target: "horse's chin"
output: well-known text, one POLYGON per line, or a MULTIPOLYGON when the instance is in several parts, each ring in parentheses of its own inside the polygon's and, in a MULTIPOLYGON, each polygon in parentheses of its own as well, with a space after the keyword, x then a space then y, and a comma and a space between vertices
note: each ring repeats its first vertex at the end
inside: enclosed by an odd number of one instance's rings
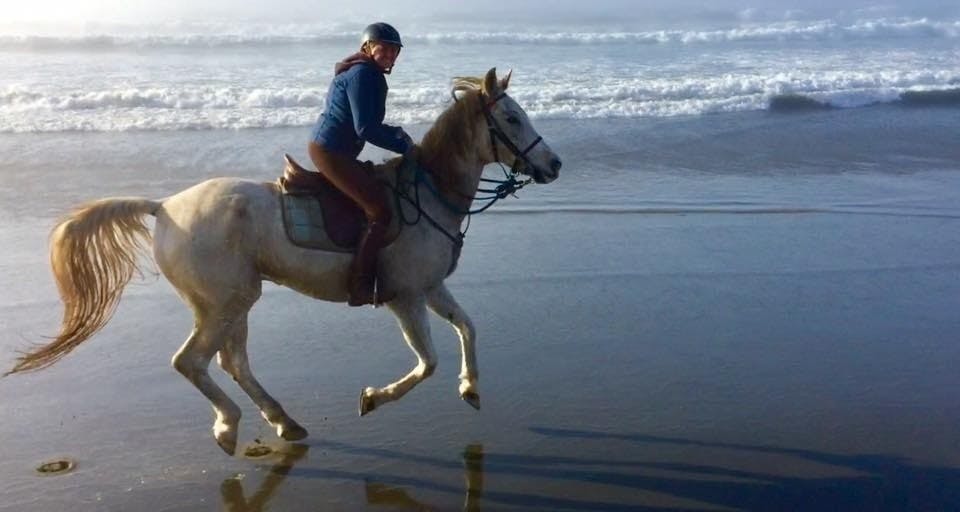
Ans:
POLYGON ((557 178, 556 174, 551 172, 547 172, 537 167, 536 167, 526 173, 533 179, 535 183, 540 184, 544 184, 549 183, 553 181, 557 178))

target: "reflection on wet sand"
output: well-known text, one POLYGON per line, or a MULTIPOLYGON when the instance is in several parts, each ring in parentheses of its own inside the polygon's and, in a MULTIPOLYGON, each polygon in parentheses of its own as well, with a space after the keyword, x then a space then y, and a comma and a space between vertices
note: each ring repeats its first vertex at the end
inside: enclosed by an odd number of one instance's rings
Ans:
MULTIPOLYGON (((555 441, 558 449, 574 440, 579 442, 622 443, 624 457, 634 453, 640 458, 581 457, 574 455, 482 453, 478 447, 465 449, 463 461, 467 482, 465 510, 481 510, 481 503, 491 509, 644 511, 655 512, 697 510, 960 510, 960 468, 923 466, 898 457, 870 454, 836 454, 800 448, 729 443, 631 433, 610 433, 585 430, 531 427, 530 432, 555 441), (650 460, 646 447, 655 446, 703 448, 703 453, 695 450, 676 460, 650 460), (484 473, 522 483, 520 492, 494 488, 482 490, 484 473), (757 465, 759 459, 770 466, 757 465), (813 473, 797 473, 802 468, 813 473)), ((410 509, 447 509, 417 500, 411 494, 417 490, 436 493, 459 494, 462 490, 421 474, 368 473, 306 469, 302 475, 313 478, 364 481, 368 504, 410 509)), ((453 460, 383 448, 366 447, 325 440, 318 443, 328 450, 450 471, 461 469, 453 460)))
POLYGON ((245 496, 241 480, 237 478, 230 478, 223 481, 220 488, 224 506, 223 510, 227 512, 259 512, 263 510, 297 462, 301 460, 309 450, 309 446, 304 444, 290 444, 275 452, 281 458, 271 466, 262 482, 252 496, 248 500, 245 496))
MULTIPOLYGON (((609 486, 625 487, 619 474, 602 472, 595 474, 587 470, 580 472, 569 467, 588 466, 610 467, 614 470, 624 467, 639 466, 640 462, 611 463, 605 460, 568 457, 494 454, 480 452, 479 445, 468 445, 463 454, 463 465, 448 459, 390 449, 361 446, 330 440, 320 440, 314 446, 343 453, 396 461, 441 470, 465 470, 466 485, 465 510, 500 509, 556 510, 659 511, 669 509, 639 506, 634 502, 611 496, 598 499, 586 489, 580 494, 591 498, 569 497, 554 495, 555 488, 545 492, 511 491, 483 489, 484 473, 505 475, 516 481, 523 481, 530 477, 568 483, 568 488, 598 483, 609 486)), ((378 472, 359 472, 327 469, 297 468, 297 476, 329 480, 364 481, 368 504, 416 510, 449 509, 449 505, 436 507, 411 497, 410 489, 418 489, 426 492, 458 495, 465 490, 421 474, 378 472)), ((672 507, 670 512, 678 512, 685 509, 672 507)))
MULTIPOLYGON (((479 444, 471 444, 466 447, 463 453, 464 476, 465 482, 465 498, 463 510, 469 512, 477 512, 481 510, 480 504, 483 492, 483 447, 479 444)), ((368 481, 365 485, 367 504, 378 505, 414 510, 436 510, 441 508, 416 500, 403 488, 382 483, 368 481)))
MULTIPOLYGON (((303 444, 290 444, 274 453, 281 457, 269 468, 263 481, 249 499, 246 497, 241 479, 231 478, 224 480, 220 486, 224 512, 261 512, 268 509, 267 504, 296 465, 308 452, 310 446, 303 444)), ((365 491, 367 503, 374 506, 385 506, 410 510, 434 510, 442 508, 417 500, 405 488, 377 481, 373 479, 364 479, 365 491)), ((463 511, 478 512, 483 494, 483 447, 479 444, 471 444, 466 446, 462 455, 465 485, 463 511)), ((344 477, 348 474, 336 473, 330 476, 344 477)), ((305 469, 304 474, 310 475, 311 471, 305 469)))
POLYGON ((834 454, 799 448, 729 443, 631 433, 611 433, 585 430, 531 427, 531 433, 557 441, 558 448, 570 442, 622 443, 624 455, 646 453, 649 446, 697 447, 679 459, 581 457, 573 455, 485 453, 482 444, 466 445, 459 460, 328 440, 313 441, 313 448, 380 461, 402 462, 399 472, 383 469, 392 465, 363 463, 356 470, 298 465, 309 450, 304 444, 289 445, 268 456, 275 460, 254 493, 246 498, 241 480, 232 478, 221 483, 224 510, 232 512, 261 512, 269 509, 284 510, 282 502, 275 495, 287 476, 318 481, 350 482, 361 486, 368 507, 407 510, 450 510, 454 504, 446 498, 463 496, 462 510, 474 512, 487 508, 542 510, 670 511, 720 509, 755 510, 916 510, 916 503, 930 504, 934 510, 960 510, 960 469, 926 467, 890 456, 834 454), (484 488, 485 473, 521 485, 514 490, 484 488), (444 478, 463 472, 463 487, 444 478), (719 449, 734 457, 717 459, 719 449), (273 506, 267 504, 272 498, 278 502, 273 506))

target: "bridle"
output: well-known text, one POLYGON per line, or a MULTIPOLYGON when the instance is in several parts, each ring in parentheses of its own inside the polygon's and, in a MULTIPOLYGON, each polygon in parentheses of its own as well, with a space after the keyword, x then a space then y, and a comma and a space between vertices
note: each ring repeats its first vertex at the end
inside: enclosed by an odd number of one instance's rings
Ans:
MULTIPOLYGON (((471 216, 485 211, 499 200, 511 195, 533 181, 532 177, 522 181, 516 179, 519 174, 519 163, 523 162, 531 170, 536 168, 526 155, 544 139, 539 136, 522 150, 508 137, 491 112, 494 105, 507 95, 502 92, 494 98, 485 102, 482 111, 486 120, 494 159, 505 172, 505 180, 499 180, 481 178, 481 182, 496 183, 495 189, 478 188, 477 192, 489 194, 483 197, 464 196, 472 201, 487 201, 482 207, 465 210, 449 202, 427 177, 430 172, 414 164, 410 183, 401 178, 404 166, 399 169, 396 186, 388 185, 393 190, 401 225, 415 225, 422 219, 426 219, 431 225, 447 237, 453 245, 454 251, 448 276, 455 268, 471 216), (454 234, 449 232, 421 207, 420 194, 420 184, 424 185, 439 201, 442 205, 454 214, 466 216, 467 228, 454 234), (509 171, 500 163, 497 145, 498 140, 514 155, 514 162, 509 171), (404 200, 417 209, 415 218, 406 218, 401 204, 404 200), (412 194, 407 191, 412 189, 412 194)), ((452 92, 454 101, 458 101, 455 88, 452 92)))
MULTIPOLYGON (((499 162, 499 157, 497 147, 498 140, 511 151, 514 157, 514 162, 509 172, 514 175, 518 174, 518 162, 521 161, 527 165, 527 168, 533 170, 534 166, 527 156, 529 152, 543 140, 542 136, 539 136, 524 149, 522 150, 507 136, 502 128, 492 114, 492 109, 500 100, 506 96, 506 92, 501 92, 499 95, 485 102, 482 111, 486 120, 491 140, 491 146, 495 162, 499 162)), ((455 94, 453 99, 457 100, 455 94)))
MULTIPOLYGON (((533 178, 518 180, 519 173, 519 162, 525 163, 528 169, 532 170, 536 168, 527 155, 535 147, 542 141, 543 137, 538 135, 523 151, 510 139, 492 114, 492 108, 507 95, 504 91, 495 97, 484 102, 481 110, 485 118, 491 142, 491 148, 495 162, 501 166, 505 176, 503 180, 480 178, 480 182, 496 184, 493 188, 477 188, 476 192, 488 195, 480 197, 457 193, 472 202, 487 202, 482 207, 464 210, 451 203, 428 181, 424 180, 419 176, 414 180, 418 183, 423 181, 427 186, 446 208, 454 213, 467 216, 468 221, 471 215, 481 213, 489 208, 499 200, 514 194, 527 185, 533 182, 533 178), (498 139, 515 157, 509 172, 499 160, 498 139)), ((459 102, 456 92, 460 89, 454 88, 451 92, 454 102, 459 102)), ((418 168, 418 172, 425 171, 418 168)))

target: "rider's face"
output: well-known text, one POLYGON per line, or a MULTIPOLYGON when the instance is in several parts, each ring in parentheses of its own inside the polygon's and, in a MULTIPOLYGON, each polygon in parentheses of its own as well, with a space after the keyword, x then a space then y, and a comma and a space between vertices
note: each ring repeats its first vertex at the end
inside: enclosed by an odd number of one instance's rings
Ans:
POLYGON ((378 42, 371 42, 368 47, 368 53, 382 70, 386 73, 390 73, 400 52, 400 48, 397 44, 378 42))

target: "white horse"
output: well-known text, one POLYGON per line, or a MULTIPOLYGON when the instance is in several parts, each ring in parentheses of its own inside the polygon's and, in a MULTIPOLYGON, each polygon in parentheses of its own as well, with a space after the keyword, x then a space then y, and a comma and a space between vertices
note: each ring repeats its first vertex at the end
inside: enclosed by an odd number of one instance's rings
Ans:
MULTIPOLYGON (((171 364, 210 400, 216 417, 212 430, 218 445, 231 456, 235 451, 241 410, 208 375, 209 362, 216 353, 220 367, 232 376, 283 440, 300 440, 308 435, 261 386, 251 372, 246 351, 248 312, 261 295, 262 280, 275 282, 317 299, 335 302, 347 301, 346 275, 352 255, 303 248, 290 243, 283 228, 278 185, 231 178, 211 179, 160 201, 141 198, 106 198, 82 206, 57 225, 51 237, 51 265, 65 308, 61 331, 53 341, 23 354, 8 374, 47 368, 101 329, 112 316, 126 284, 138 270, 139 255, 152 240, 144 216, 157 217, 151 247, 159 269, 194 312, 194 330, 173 357, 171 364)), ((459 230, 477 192, 485 163, 501 162, 543 184, 557 179, 561 161, 533 128, 524 110, 506 93, 510 74, 500 80, 493 68, 482 78, 455 80, 455 100, 423 138, 417 161, 428 173, 419 195, 420 216, 430 221, 404 227, 395 241, 381 252, 379 273, 385 286, 397 293, 388 304, 418 362, 408 374, 383 388, 366 387, 361 393, 360 415, 401 397, 434 372, 437 362, 429 332, 427 307, 453 325, 460 338, 462 354, 459 393, 462 400, 479 409, 474 325, 443 284, 460 250, 459 230)), ((382 179, 395 184, 399 158, 377 167, 382 179)))

